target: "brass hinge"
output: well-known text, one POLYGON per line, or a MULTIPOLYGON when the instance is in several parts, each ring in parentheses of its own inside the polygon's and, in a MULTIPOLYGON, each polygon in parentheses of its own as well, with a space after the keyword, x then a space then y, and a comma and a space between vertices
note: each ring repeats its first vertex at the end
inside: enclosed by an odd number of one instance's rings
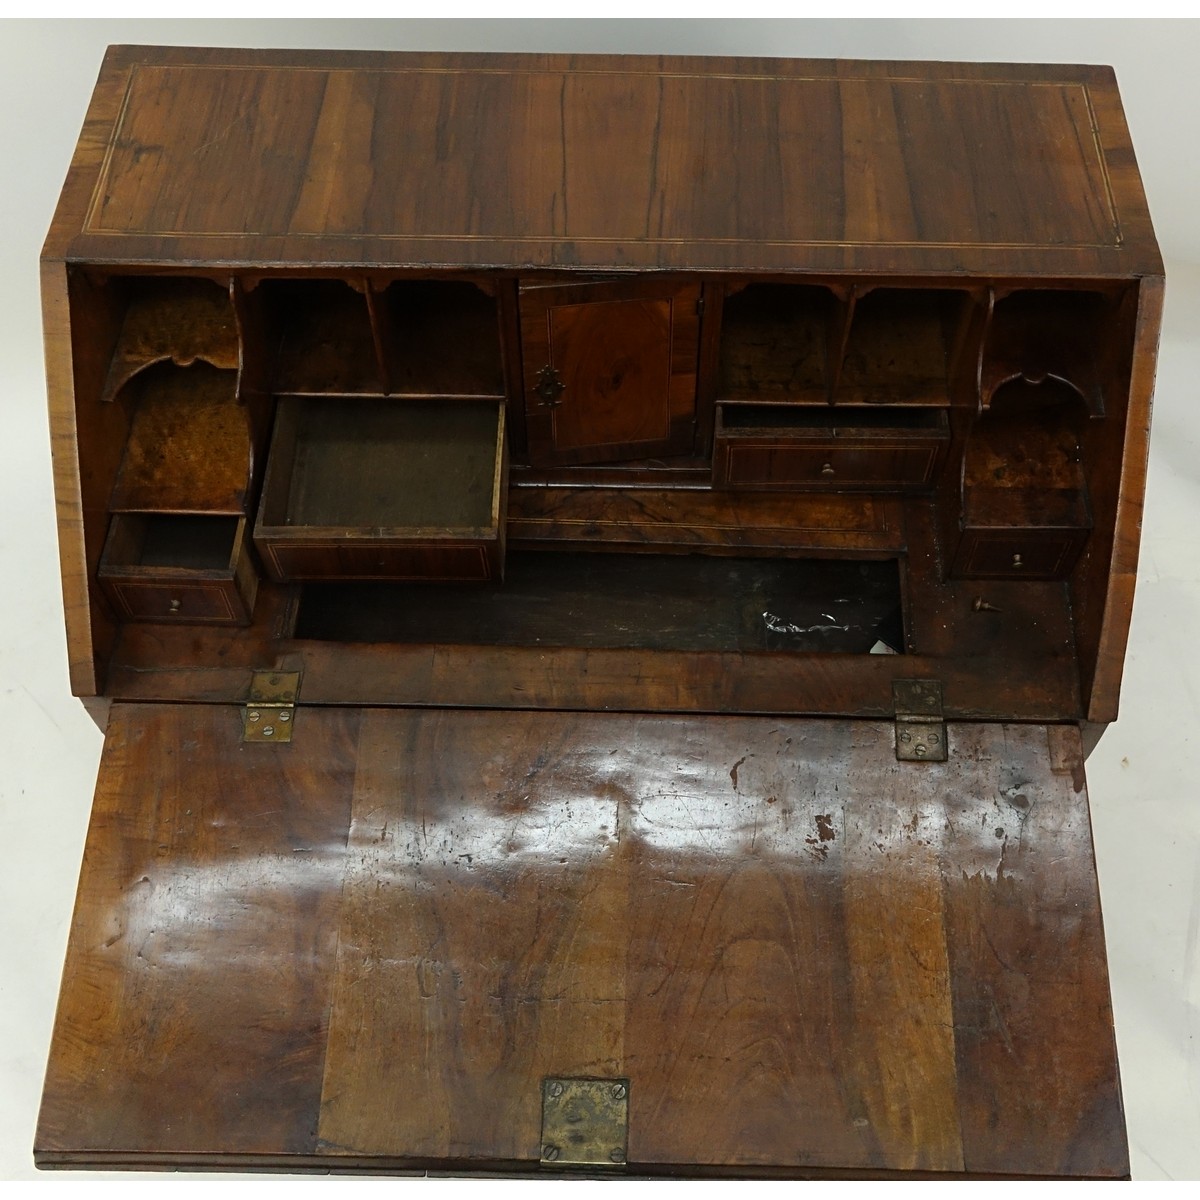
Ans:
POLYGON ((257 671, 252 676, 249 699, 243 710, 243 742, 268 743, 290 743, 293 739, 295 704, 298 697, 301 672, 257 671))
POLYGON ((937 680, 894 680, 892 685, 895 716, 895 749, 897 761, 909 762, 922 761, 943 762, 947 760, 947 737, 943 714, 942 683, 937 680))
POLYGON ((540 1162, 545 1166, 623 1167, 626 1163, 628 1144, 629 1079, 585 1079, 548 1077, 542 1082, 542 1120, 540 1162))

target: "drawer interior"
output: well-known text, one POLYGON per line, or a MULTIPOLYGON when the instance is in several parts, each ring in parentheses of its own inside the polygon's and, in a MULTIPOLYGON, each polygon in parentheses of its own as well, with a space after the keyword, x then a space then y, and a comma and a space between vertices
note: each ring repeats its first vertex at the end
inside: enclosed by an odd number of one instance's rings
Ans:
POLYGON ((462 401, 389 401, 352 397, 302 399, 285 396, 279 404, 258 524, 260 531, 274 527, 361 530, 482 530, 496 527, 503 437, 499 405, 462 401))
POLYGON ((101 572, 139 567, 147 572, 169 571, 231 572, 240 547, 244 519, 232 516, 199 514, 117 514, 113 516, 101 572))

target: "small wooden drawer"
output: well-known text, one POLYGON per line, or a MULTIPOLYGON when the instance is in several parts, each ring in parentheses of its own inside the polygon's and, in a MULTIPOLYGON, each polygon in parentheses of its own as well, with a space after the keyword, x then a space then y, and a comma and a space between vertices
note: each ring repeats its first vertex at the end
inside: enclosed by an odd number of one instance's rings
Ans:
POLYGON ((279 581, 322 578, 463 581, 483 581, 503 576, 507 464, 503 401, 478 399, 392 400, 343 397, 280 399, 254 539, 268 574, 279 581))
POLYGON ((714 485, 725 488, 779 490, 868 488, 874 490, 916 490, 931 485, 949 435, 946 415, 938 409, 864 410, 836 414, 827 408, 767 406, 723 406, 718 415, 714 455, 714 485))
POLYGON ((97 576, 118 613, 126 619, 157 622, 238 625, 250 623, 257 587, 257 574, 249 553, 245 516, 117 513, 113 516, 97 576))
POLYGON ((952 560, 951 575, 964 578, 979 578, 1047 580, 1065 578, 1071 571, 1089 535, 1092 523, 1086 492, 1080 488, 1023 488, 967 486, 964 492, 964 510, 959 541, 952 560))
POLYGON ((1049 580, 1063 578, 1069 573, 1085 543, 1088 533, 1086 529, 1069 530, 1013 530, 989 531, 969 530, 963 533, 955 559, 953 575, 966 578, 979 578, 1049 580))

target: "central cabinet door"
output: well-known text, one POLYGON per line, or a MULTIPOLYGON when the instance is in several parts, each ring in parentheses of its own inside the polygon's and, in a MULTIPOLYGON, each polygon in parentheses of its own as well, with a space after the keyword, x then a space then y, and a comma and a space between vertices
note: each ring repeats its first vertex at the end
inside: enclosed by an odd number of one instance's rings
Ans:
POLYGON ((691 454, 695 444, 700 285, 632 280, 562 285, 523 284, 519 293, 529 461, 534 465, 597 463, 691 454))

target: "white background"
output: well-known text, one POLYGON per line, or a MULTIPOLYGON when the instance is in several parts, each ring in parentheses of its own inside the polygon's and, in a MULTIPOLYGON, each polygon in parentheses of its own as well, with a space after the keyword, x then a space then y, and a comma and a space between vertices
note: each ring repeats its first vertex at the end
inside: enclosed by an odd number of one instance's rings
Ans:
POLYGON ((1200 419, 1195 388, 1200 372, 1200 22, 1072 21, 135 21, 0 22, 0 611, 0 1178, 36 1178, 30 1150, 101 737, 68 686, 51 488, 36 263, 106 44, 123 42, 258 46, 659 53, 1103 63, 1115 66, 1169 277, 1141 567, 1119 722, 1107 731, 1088 767, 1134 1178, 1200 1178, 1200 733, 1200 419))

